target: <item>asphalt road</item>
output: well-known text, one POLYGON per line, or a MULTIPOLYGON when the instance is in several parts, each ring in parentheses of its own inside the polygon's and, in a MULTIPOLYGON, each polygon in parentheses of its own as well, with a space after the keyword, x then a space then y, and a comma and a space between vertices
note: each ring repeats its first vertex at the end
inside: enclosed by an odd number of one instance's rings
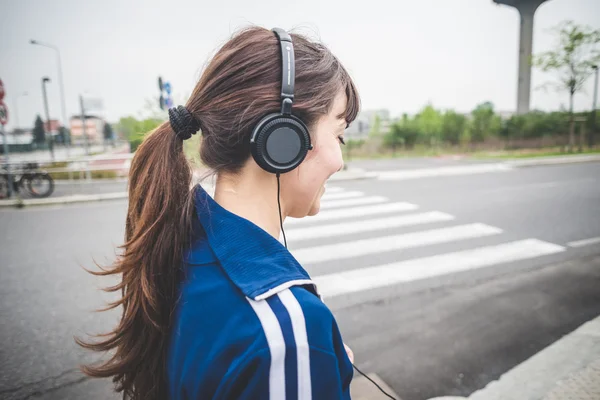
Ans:
MULTIPOLYGON (((300 222, 285 222, 292 252, 304 263, 309 272, 321 283, 325 300, 336 315, 345 340, 355 352, 357 366, 366 372, 376 372, 405 400, 418 400, 440 395, 469 394, 586 321, 600 314, 600 245, 581 241, 600 236, 600 162, 577 165, 536 167, 470 175, 403 180, 363 180, 334 183, 320 217, 300 222), (335 285, 338 280, 347 277, 350 270, 365 277, 355 292, 335 285), (404 204, 394 211, 369 216, 369 207, 383 209, 392 204, 404 204), (374 220, 386 218, 387 226, 378 226, 374 220), (384 270, 380 269, 392 262, 395 268, 384 270)), ((88 274, 82 268, 94 268, 93 259, 102 264, 109 263, 123 238, 126 201, 0 211, 0 265, 3 284, 0 288, 0 359, 0 398, 95 399, 119 398, 110 393, 110 382, 85 379, 73 368, 95 357, 76 347, 72 336, 109 330, 118 316, 114 313, 91 313, 111 297, 97 289, 114 283, 88 274)))

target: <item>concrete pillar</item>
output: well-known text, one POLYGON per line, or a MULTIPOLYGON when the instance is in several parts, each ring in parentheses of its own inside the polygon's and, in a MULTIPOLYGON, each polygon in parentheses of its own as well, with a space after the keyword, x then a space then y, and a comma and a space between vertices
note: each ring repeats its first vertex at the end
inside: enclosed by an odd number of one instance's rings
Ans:
POLYGON ((520 29, 519 50, 518 73, 517 100, 517 114, 523 114, 529 112, 530 104, 531 80, 531 71, 532 67, 530 61, 532 52, 534 14, 538 7, 547 0, 494 0, 496 3, 508 5, 516 8, 520 15, 520 29))
POLYGON ((518 9, 520 14, 520 32, 519 53, 518 70, 517 103, 517 114, 523 114, 529 112, 530 104, 531 78, 531 69, 530 58, 532 54, 533 31, 534 13, 529 10, 518 9))

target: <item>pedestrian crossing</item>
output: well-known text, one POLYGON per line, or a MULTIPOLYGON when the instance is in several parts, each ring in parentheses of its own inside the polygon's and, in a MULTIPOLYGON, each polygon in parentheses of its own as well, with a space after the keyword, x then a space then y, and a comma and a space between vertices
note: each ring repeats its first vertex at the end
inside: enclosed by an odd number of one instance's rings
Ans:
POLYGON ((315 216, 298 219, 287 218, 284 224, 287 242, 294 257, 308 270, 322 295, 326 298, 475 269, 500 265, 565 252, 565 247, 533 238, 507 241, 505 233, 502 229, 475 221, 458 221, 455 216, 436 210, 421 210, 418 205, 407 202, 394 202, 383 196, 371 195, 355 190, 346 190, 340 187, 328 187, 321 201, 321 211, 315 216), (411 256, 411 249, 430 249, 442 244, 456 244, 461 250, 419 257, 411 256), (327 272, 330 262, 345 266, 336 272, 327 272), (484 238, 494 238, 497 244, 478 243, 484 238), (474 245, 465 249, 465 243, 474 245))

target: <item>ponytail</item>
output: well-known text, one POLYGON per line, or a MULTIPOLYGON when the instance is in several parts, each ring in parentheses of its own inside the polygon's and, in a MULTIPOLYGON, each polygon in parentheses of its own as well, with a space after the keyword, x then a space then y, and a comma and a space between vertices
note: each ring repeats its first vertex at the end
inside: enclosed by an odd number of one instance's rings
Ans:
POLYGON ((190 189, 192 173, 182 149, 182 140, 176 136, 168 122, 162 124, 145 139, 135 153, 129 173, 129 204, 126 222, 125 242, 121 247, 122 253, 110 268, 91 273, 98 276, 121 275, 121 283, 103 290, 110 292, 121 291, 121 298, 100 311, 122 307, 122 316, 116 328, 107 334, 99 335, 101 340, 94 343, 75 338, 77 343, 87 349, 113 353, 110 359, 98 365, 82 365, 82 371, 88 376, 101 378, 112 377, 118 392, 123 392, 123 399, 144 400, 164 399, 168 397, 165 362, 169 336, 169 328, 176 301, 178 283, 181 279, 183 251, 189 242, 191 234, 191 224, 194 207, 193 195, 190 189))

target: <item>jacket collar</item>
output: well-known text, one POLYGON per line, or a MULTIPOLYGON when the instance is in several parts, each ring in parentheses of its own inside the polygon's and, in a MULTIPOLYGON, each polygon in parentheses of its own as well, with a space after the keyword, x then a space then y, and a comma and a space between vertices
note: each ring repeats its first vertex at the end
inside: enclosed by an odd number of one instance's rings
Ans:
POLYGON ((261 300, 269 297, 292 286, 305 285, 310 291, 319 296, 314 283, 308 274, 288 250, 277 240, 261 228, 248 220, 236 215, 220 206, 201 186, 197 185, 195 189, 195 199, 196 213, 204 232, 212 252, 231 281, 248 297, 255 300, 261 300))

